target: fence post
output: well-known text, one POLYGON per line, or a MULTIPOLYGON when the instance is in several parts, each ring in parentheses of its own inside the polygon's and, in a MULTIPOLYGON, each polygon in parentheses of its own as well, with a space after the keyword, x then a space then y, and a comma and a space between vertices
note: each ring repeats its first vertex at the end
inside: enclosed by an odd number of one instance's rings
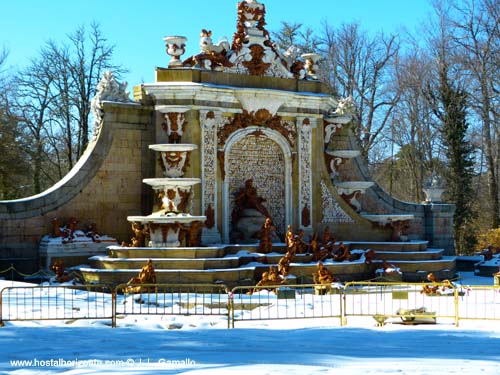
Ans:
POLYGON ((455 326, 458 327, 459 325, 459 289, 455 287, 454 290, 454 295, 455 313, 455 326))
POLYGON ((227 305, 228 313, 228 329, 233 328, 234 328, 234 312, 233 299, 233 295, 234 295, 232 290, 228 290, 228 307, 227 305))
POLYGON ((111 323, 112 328, 116 328, 116 312, 117 294, 117 288, 114 288, 112 291, 112 325, 111 323))
POLYGON ((349 285, 349 283, 346 283, 341 291, 341 326, 345 326, 347 325, 346 308, 346 303, 347 305, 346 298, 346 292, 349 285))
POLYGON ((3 289, 1 290, 0 291, 0 327, 4 327, 3 316, 3 291, 5 289, 3 289))

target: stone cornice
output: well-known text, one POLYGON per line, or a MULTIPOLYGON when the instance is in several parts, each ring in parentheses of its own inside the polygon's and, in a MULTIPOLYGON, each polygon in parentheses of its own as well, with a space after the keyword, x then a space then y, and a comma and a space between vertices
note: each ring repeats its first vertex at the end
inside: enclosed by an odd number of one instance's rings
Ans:
POLYGON ((262 103, 266 103, 263 99, 267 98, 267 104, 271 113, 278 113, 282 107, 286 107, 285 112, 292 114, 295 112, 318 116, 327 113, 336 107, 337 101, 327 94, 318 94, 302 92, 294 92, 278 90, 253 88, 244 88, 187 82, 162 82, 158 83, 141 85, 144 94, 152 98, 158 108, 171 105, 175 106, 184 105, 190 105, 194 108, 213 107, 218 107, 227 112, 239 112, 239 108, 254 110, 253 105, 258 102, 258 107, 262 108, 262 103))

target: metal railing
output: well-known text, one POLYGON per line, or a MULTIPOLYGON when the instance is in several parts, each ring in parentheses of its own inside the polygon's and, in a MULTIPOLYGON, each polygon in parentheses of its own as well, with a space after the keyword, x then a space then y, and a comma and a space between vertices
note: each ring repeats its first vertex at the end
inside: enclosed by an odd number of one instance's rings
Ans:
POLYGON ((91 319, 112 319, 112 301, 113 289, 105 285, 45 286, 39 286, 15 286, 3 288, 0 292, 0 322, 11 321, 36 320, 68 320, 91 319))
POLYGON ((380 325, 390 318, 397 318, 404 322, 409 323, 427 320, 431 322, 438 318, 449 319, 458 327, 457 308, 457 301, 458 289, 454 286, 447 283, 413 283, 391 282, 347 282, 344 289, 344 310, 345 318, 342 323, 346 324, 348 316, 372 316, 380 325), (429 292, 430 288, 434 288, 435 292, 429 292), (423 290, 427 286, 427 291, 423 290))
POLYGON ((458 312, 457 314, 458 320, 500 320, 500 286, 467 286, 458 293, 457 300, 458 312))
POLYGON ((448 321, 458 326, 460 320, 500 320, 500 286, 474 286, 464 287, 441 283, 349 282, 340 287, 310 284, 265 286, 239 286, 230 290, 223 284, 166 284, 134 285, 121 284, 113 288, 105 285, 46 286, 42 285, 5 287, 0 292, 0 322, 28 320, 56 320, 111 319, 111 326, 116 327, 117 319, 130 315, 214 315, 227 317, 228 327, 234 327, 236 322, 287 319, 338 318, 341 325, 346 325, 349 318, 371 316, 381 325, 390 319, 405 323, 448 321), (424 286, 436 288, 435 293, 424 292, 424 286))
POLYGON ((291 285, 261 286, 257 287, 241 286, 233 288, 230 295, 231 299, 231 325, 234 329, 235 321, 290 319, 325 318, 336 318, 341 319, 342 315, 342 290, 337 288, 323 285, 307 284, 302 284, 298 285, 291 285))
POLYGON ((222 284, 146 284, 136 285, 120 284, 114 289, 113 308, 113 315, 112 326, 116 328, 116 322, 117 316, 136 315, 216 315, 229 316, 227 287, 222 284))

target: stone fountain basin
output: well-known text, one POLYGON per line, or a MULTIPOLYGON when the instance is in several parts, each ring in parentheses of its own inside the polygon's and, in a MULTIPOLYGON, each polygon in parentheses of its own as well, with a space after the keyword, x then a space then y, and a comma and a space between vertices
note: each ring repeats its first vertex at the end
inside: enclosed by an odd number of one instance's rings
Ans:
POLYGON ((196 221, 202 221, 202 222, 206 221, 206 216, 194 216, 187 214, 178 214, 166 215, 162 216, 153 214, 148 216, 128 216, 127 219, 130 222, 141 222, 142 224, 153 223, 159 224, 178 223, 190 223, 196 221))
POLYGON ((154 145, 149 145, 149 149, 160 152, 184 152, 196 150, 198 146, 194 144, 152 144, 154 145))
POLYGON ((327 123, 340 124, 345 124, 349 123, 352 119, 352 116, 340 115, 341 116, 329 117, 325 118, 325 121, 329 122, 327 123))
POLYGON ((378 223, 382 225, 385 225, 392 222, 404 221, 408 220, 412 220, 416 217, 412 214, 364 214, 363 217, 369 221, 378 223))
POLYGON ((201 183, 201 178, 148 178, 143 180, 143 182, 155 188, 163 188, 167 186, 186 187, 195 185, 201 183))
POLYGON ((327 149, 326 153, 335 157, 346 158, 354 158, 360 155, 360 151, 358 150, 340 150, 328 151, 327 149))

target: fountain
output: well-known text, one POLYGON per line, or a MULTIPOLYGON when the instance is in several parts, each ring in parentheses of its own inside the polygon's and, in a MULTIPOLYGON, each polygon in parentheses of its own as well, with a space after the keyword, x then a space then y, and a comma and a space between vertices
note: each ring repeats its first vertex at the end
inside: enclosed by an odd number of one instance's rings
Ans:
MULTIPOLYGON (((142 206, 140 188, 134 191, 135 206, 116 204, 120 211, 120 218, 130 221, 135 236, 131 243, 107 247, 107 256, 90 257, 90 267, 79 268, 87 283, 121 284, 135 277, 147 263, 153 264, 158 283, 253 285, 270 266, 285 269, 288 283, 311 283, 319 259, 340 280, 371 279, 384 260, 400 268, 406 281, 421 281, 430 271, 442 278, 454 277, 456 259, 444 256, 445 248, 427 249, 431 237, 435 244, 448 246, 451 212, 445 205, 418 205, 395 200, 370 180, 355 140, 351 125, 356 114, 353 98, 338 99, 331 97, 317 78, 319 55, 312 53, 300 55, 292 45, 285 53, 271 39, 265 27, 265 6, 256 0, 238 2, 236 31, 231 44, 225 40, 214 44, 211 30, 201 28, 199 53, 181 60, 187 38, 179 36, 164 37, 168 55, 172 58, 167 68, 156 68, 156 82, 134 87, 134 105, 112 103, 101 106, 106 112, 98 141, 114 129, 130 131, 126 144, 133 143, 138 147, 129 158, 130 147, 119 150, 125 161, 142 168, 127 177, 151 186, 153 207, 145 216, 127 216, 142 206), (281 235, 288 224, 296 230, 297 239, 306 243, 316 232, 316 239, 330 227, 339 238, 330 242, 328 252, 315 251, 317 260, 305 251, 296 251, 294 261, 284 256, 288 249, 278 236, 272 240, 263 225, 268 216, 281 235), (151 152, 143 152, 143 143, 159 156, 161 171, 156 178, 143 178, 143 168, 152 168, 151 152), (144 124, 144 131, 135 125, 139 118, 144 124), (362 257, 365 253, 373 255, 369 261, 362 257), (128 122, 122 125, 118 120, 123 118, 128 122), (201 196, 193 200, 194 191, 201 196)), ((116 218, 117 212, 113 211, 109 229, 119 221, 121 239, 128 235, 130 224, 116 218)), ((108 200, 115 202, 118 198, 113 194, 108 200)))
POLYGON ((206 220, 206 216, 193 216, 189 213, 193 192, 192 187, 202 181, 198 178, 184 178, 189 153, 198 147, 193 144, 155 144, 148 147, 153 150, 160 153, 164 177, 144 179, 143 182, 151 186, 160 200, 160 209, 147 216, 128 216, 127 221, 135 223, 139 223, 149 228, 150 247, 181 247, 181 240, 190 237, 188 243, 195 244, 201 229, 202 223, 206 220))

